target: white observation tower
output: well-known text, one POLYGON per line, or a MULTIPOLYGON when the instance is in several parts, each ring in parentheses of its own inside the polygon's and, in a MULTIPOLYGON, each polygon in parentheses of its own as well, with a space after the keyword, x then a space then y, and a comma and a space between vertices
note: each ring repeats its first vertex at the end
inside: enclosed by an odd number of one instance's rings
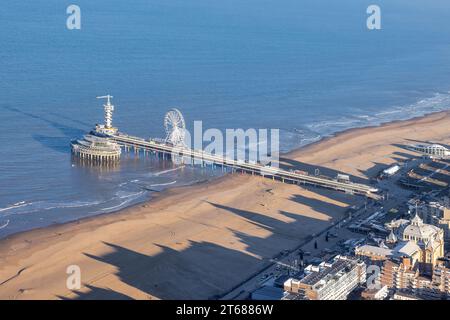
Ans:
POLYGON ((114 105, 111 104, 111 99, 114 96, 108 95, 104 96, 100 96, 96 98, 99 99, 107 99, 106 105, 105 103, 104 106, 104 124, 98 124, 96 127, 96 131, 100 133, 107 134, 109 134, 108 135, 117 133, 117 128, 116 128, 112 126, 112 120, 114 108, 114 105))

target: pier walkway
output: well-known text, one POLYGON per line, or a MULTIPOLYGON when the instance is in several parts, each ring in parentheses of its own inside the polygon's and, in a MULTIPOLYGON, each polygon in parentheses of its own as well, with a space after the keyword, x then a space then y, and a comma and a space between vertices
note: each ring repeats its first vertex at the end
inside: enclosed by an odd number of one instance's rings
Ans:
POLYGON ((230 168, 234 171, 239 171, 255 175, 259 175, 281 181, 284 183, 300 184, 307 185, 318 186, 341 191, 352 194, 358 194, 376 198, 375 194, 378 190, 371 186, 349 182, 343 182, 328 178, 293 172, 256 163, 250 163, 245 161, 232 159, 221 156, 210 154, 200 150, 191 149, 183 146, 174 146, 170 144, 153 140, 149 140, 117 132, 108 136, 109 139, 126 148, 133 148, 137 153, 141 150, 145 152, 153 152, 178 156, 182 159, 190 159, 193 164, 195 160, 203 165, 208 164, 230 168))

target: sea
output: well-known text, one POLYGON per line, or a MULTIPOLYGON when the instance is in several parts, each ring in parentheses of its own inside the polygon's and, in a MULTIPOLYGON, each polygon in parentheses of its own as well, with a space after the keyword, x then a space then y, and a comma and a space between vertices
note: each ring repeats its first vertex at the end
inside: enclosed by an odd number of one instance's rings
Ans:
POLYGON ((376 125, 395 120, 406 119, 450 108, 450 3, 446 0, 165 0, 70 0, 24 0, 2 2, 0 11, 0 238, 22 231, 115 211, 150 199, 157 193, 170 188, 211 180, 224 175, 220 170, 172 163, 155 157, 137 157, 125 153, 119 165, 107 167, 81 165, 71 158, 70 140, 81 137, 103 120, 102 102, 95 97, 111 93, 115 107, 113 123, 120 131, 142 137, 165 137, 163 119, 168 110, 175 107, 182 112, 189 130, 195 121, 203 121, 203 129, 216 128, 220 130, 257 128, 280 129, 280 151, 290 151, 346 129, 376 125), (368 7, 374 4, 380 8, 381 29, 367 29, 368 7), (69 29, 66 21, 71 19, 70 4, 80 8, 80 29, 69 29))

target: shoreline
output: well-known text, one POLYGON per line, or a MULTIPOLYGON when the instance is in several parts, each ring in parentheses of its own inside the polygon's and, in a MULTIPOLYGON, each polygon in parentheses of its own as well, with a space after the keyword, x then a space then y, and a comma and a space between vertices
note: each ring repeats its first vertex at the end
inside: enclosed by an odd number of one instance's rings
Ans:
POLYGON ((228 179, 230 179, 234 176, 228 175, 223 175, 225 176, 215 178, 211 180, 196 181, 192 184, 168 188, 158 192, 154 192, 151 199, 145 200, 142 201, 115 211, 101 213, 90 216, 80 218, 75 220, 59 223, 55 223, 50 225, 17 232, 0 238, 0 247, 3 241, 14 240, 14 238, 19 238, 23 235, 29 233, 37 233, 50 231, 57 228, 75 226, 80 224, 80 223, 93 221, 99 218, 105 218, 109 216, 115 216, 121 214, 125 214, 129 211, 133 211, 140 207, 146 207, 150 204, 152 204, 162 200, 167 197, 173 196, 183 192, 187 192, 192 189, 207 185, 213 186, 215 183, 219 184, 228 179))
POLYGON ((449 110, 445 110, 433 112, 403 120, 394 120, 378 124, 379 125, 371 125, 362 127, 358 127, 348 128, 337 132, 327 136, 325 136, 320 139, 309 144, 303 146, 299 148, 296 148, 283 154, 285 156, 295 156, 298 152, 303 151, 309 151, 308 149, 316 147, 316 145, 325 143, 334 138, 338 138, 344 135, 348 134, 352 134, 358 131, 362 130, 377 129, 381 129, 390 125, 394 125, 402 123, 406 126, 414 122, 421 121, 434 116, 445 115, 450 115, 450 108, 449 110))
MULTIPOLYGON (((179 190, 189 189, 208 184, 220 183, 226 179, 232 178, 232 174, 225 174, 224 176, 216 177, 206 180, 200 181, 177 187, 170 187, 158 192, 152 192, 150 199, 140 201, 131 205, 114 211, 96 214, 90 216, 64 222, 51 224, 46 226, 33 228, 21 231, 1 237, 0 238, 0 243, 5 240, 11 239, 18 235, 24 234, 30 232, 47 229, 70 224, 74 224, 76 225, 85 220, 87 221, 107 215, 114 215, 128 211, 153 202, 163 197, 170 196, 170 194, 179 190)), ((280 160, 284 157, 288 158, 297 157, 303 152, 309 152, 319 146, 327 143, 331 140, 337 138, 362 131, 373 129, 381 129, 387 126, 402 123, 407 126, 412 122, 421 121, 433 116, 446 115, 450 115, 450 110, 443 110, 429 113, 404 120, 395 120, 369 126, 348 128, 323 137, 318 140, 291 150, 284 153, 280 153, 280 160)))
MULTIPOLYGON (((317 234, 345 216, 348 207, 362 204, 363 198, 331 190, 284 184, 265 178, 238 174, 228 175, 192 185, 166 189, 150 200, 118 211, 84 218, 75 221, 17 233, 0 240, 0 279, 7 279, 0 283, 0 299, 101 299, 105 298, 160 299, 205 299, 218 297, 260 270, 282 251, 294 249, 312 234, 317 234), (77 264, 82 269, 83 285, 80 290, 69 290, 65 285, 67 277, 66 267, 77 264)), ((368 178, 382 167, 414 154, 400 148, 399 144, 409 143, 408 139, 449 141, 450 111, 441 111, 424 116, 365 128, 352 128, 283 155, 294 167, 304 164, 328 169, 332 172, 347 172, 354 177, 368 178)))

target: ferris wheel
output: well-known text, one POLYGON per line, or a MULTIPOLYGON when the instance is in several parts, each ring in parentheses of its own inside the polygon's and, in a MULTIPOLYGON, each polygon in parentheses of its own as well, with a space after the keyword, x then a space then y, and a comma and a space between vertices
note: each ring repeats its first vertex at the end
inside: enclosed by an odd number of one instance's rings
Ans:
POLYGON ((184 145, 185 133, 186 128, 184 119, 181 113, 178 109, 174 108, 167 112, 164 118, 164 126, 166 134, 166 141, 174 145, 184 145))

